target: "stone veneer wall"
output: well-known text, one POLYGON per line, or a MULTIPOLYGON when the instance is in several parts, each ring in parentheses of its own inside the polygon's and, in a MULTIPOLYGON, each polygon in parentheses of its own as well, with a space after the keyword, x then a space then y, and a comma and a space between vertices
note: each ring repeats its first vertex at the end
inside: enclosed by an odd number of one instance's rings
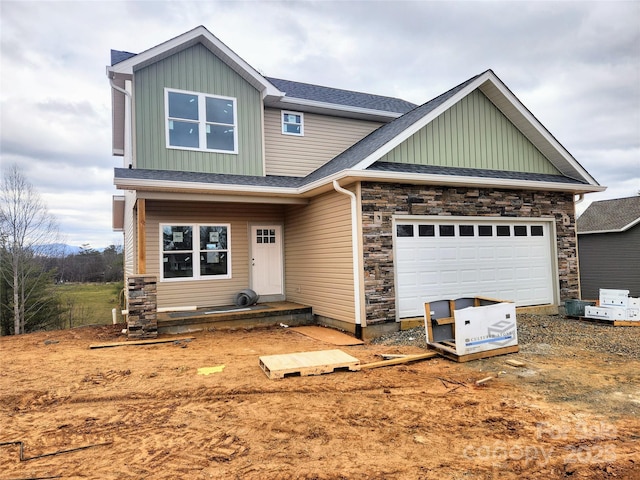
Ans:
POLYGON ((493 216, 516 217, 538 217, 555 218, 557 239, 558 269, 561 300, 579 297, 579 286, 573 193, 557 192, 438 187, 362 182, 362 207, 364 282, 367 326, 387 322, 395 322, 396 311, 394 277, 393 248, 392 215, 493 216), (382 215, 376 224, 376 214, 382 215))
POLYGON ((156 288, 157 280, 155 276, 132 276, 127 278, 128 310, 127 320, 128 334, 128 338, 153 338, 157 337, 157 299, 156 288))

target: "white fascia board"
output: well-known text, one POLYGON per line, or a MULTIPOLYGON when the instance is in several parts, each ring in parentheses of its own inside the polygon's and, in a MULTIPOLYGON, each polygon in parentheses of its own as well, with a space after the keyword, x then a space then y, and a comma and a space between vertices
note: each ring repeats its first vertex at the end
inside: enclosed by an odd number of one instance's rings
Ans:
POLYGON ((515 124, 518 128, 545 156, 549 157, 545 152, 550 146, 556 153, 555 158, 549 158, 564 175, 571 177, 576 174, 582 179, 597 187, 598 183, 537 119, 492 71, 486 72, 488 78, 481 82, 480 89, 502 112, 509 120, 515 124), (518 115, 514 116, 505 106, 496 95, 496 91, 501 95, 503 99, 508 101, 508 106, 512 107, 518 115), (538 138, 525 133, 527 126, 532 126, 537 134, 538 138), (497 91, 482 87, 487 80, 497 91), (566 165, 556 164, 559 160, 566 165), (547 144, 541 146, 541 141, 547 144))
POLYGON ((371 180, 383 182, 393 182, 411 184, 419 184, 466 187, 487 188, 499 188, 525 190, 560 191, 575 192, 589 192, 604 191, 606 187, 598 186, 535 181, 529 180, 507 179, 450 175, 420 174, 397 172, 345 170, 331 176, 308 185, 302 188, 301 193, 320 187, 326 183, 336 180, 348 179, 352 181, 364 181, 371 180))
POLYGON ((114 178, 114 184, 118 189, 127 190, 132 190, 166 192, 193 192, 197 193, 218 192, 228 192, 229 194, 244 195, 259 195, 263 194, 270 195, 289 195, 294 196, 299 193, 299 189, 295 188, 281 187, 273 187, 242 185, 237 185, 210 183, 160 180, 140 179, 128 179, 114 178))
POLYGON ((298 197, 282 197, 258 195, 225 195, 198 193, 159 192, 159 191, 142 191, 138 193, 138 198, 154 200, 188 201, 199 202, 208 202, 217 203, 224 202, 274 204, 292 204, 305 205, 309 203, 309 199, 298 197))
POLYGON ((250 65, 240 57, 204 27, 200 26, 194 29, 136 55, 113 66, 107 67, 107 72, 134 74, 134 67, 146 65, 177 51, 200 42, 238 73, 255 86, 261 86, 262 96, 283 96, 284 94, 262 76, 250 65))
POLYGON ((365 170, 381 157, 388 153, 414 134, 427 125, 440 115, 446 111, 463 98, 468 95, 486 81, 489 72, 486 72, 446 101, 437 107, 396 136, 384 145, 369 155, 352 168, 356 170, 365 170))
POLYGON ((309 107, 320 110, 326 110, 328 114, 333 111, 350 113, 354 113, 362 115, 378 117, 382 117, 390 119, 394 119, 404 115, 401 113, 384 111, 359 107, 329 103, 305 99, 290 97, 279 98, 279 102, 292 105, 292 106, 309 107))

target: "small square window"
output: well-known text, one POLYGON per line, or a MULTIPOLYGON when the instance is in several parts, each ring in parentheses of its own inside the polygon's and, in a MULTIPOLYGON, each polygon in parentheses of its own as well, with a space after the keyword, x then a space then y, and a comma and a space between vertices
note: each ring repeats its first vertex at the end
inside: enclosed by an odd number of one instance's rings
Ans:
POLYGON ((435 235, 435 226, 433 225, 419 225, 419 236, 422 237, 434 237, 435 235))
POLYGON ((478 235, 481 237, 488 237, 493 236, 493 226, 491 225, 479 225, 478 228, 478 235))
POLYGON ((515 227, 514 225, 514 236, 527 236, 527 226, 520 225, 516 225, 515 227))
POLYGON ((496 226, 497 236, 510 236, 511 234, 509 225, 500 225, 496 226))
POLYGON ((459 228, 459 236, 462 237, 469 237, 474 236, 474 226, 472 225, 460 225, 459 228))
POLYGON ((453 225, 440 225, 439 228, 439 236, 442 237, 451 237, 455 236, 455 229, 453 225))
POLYGON ((400 237, 413 237, 414 235, 414 226, 412 225, 397 225, 397 236, 400 237))
POLYGON ((543 227, 539 225, 534 225, 532 226, 531 227, 531 236, 542 236, 544 235, 543 231, 544 233, 543 227))
POLYGON ((303 113, 298 112, 294 112, 282 111, 282 134, 289 135, 300 136, 304 136, 304 117, 303 113))

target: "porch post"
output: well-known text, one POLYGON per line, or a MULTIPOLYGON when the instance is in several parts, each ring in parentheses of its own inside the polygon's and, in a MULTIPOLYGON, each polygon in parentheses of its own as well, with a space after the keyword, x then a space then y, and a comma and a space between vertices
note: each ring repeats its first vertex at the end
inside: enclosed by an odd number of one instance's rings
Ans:
POLYGON ((145 199, 139 198, 137 201, 137 273, 142 275, 146 274, 146 208, 145 199))

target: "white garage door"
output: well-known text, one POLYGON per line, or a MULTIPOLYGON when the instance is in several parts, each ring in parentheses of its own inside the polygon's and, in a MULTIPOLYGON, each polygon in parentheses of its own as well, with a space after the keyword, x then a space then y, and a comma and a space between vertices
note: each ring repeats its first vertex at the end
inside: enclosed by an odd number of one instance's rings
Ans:
POLYGON ((553 303, 554 293, 554 271, 552 259, 549 222, 522 221, 505 221, 501 219, 475 220, 455 219, 397 220, 394 234, 396 266, 398 306, 400 318, 423 316, 423 302, 464 297, 485 296, 515 302, 517 306, 548 304, 553 303))

